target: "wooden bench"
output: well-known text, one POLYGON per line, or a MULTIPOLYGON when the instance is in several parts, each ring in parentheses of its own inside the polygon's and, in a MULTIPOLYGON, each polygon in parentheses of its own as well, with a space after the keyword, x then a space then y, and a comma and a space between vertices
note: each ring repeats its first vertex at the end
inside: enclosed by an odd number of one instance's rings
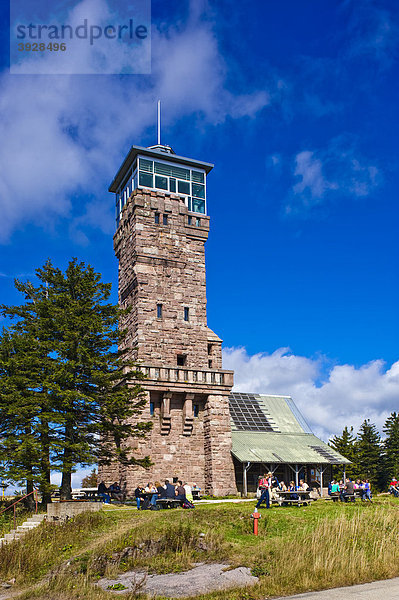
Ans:
POLYGON ((160 508, 165 509, 177 508, 181 506, 181 501, 170 498, 159 498, 156 503, 160 508))

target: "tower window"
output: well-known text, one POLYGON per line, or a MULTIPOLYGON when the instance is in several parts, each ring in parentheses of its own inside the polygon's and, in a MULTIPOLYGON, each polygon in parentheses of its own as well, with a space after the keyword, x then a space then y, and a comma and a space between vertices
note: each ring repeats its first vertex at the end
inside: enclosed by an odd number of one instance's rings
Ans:
POLYGON ((155 187, 161 189, 167 190, 168 188, 168 182, 167 178, 162 176, 156 175, 155 178, 155 187))
POLYGON ((177 357, 177 366, 184 366, 186 365, 186 361, 187 357, 186 355, 178 354, 177 357))
POLYGON ((189 307, 184 307, 184 319, 185 321, 189 321, 189 307))
POLYGON ((198 404, 194 404, 193 407, 193 415, 194 417, 198 417, 199 415, 199 406, 198 404))
POLYGON ((169 182, 170 186, 170 192, 176 192, 176 179, 174 179, 170 178, 169 182))
POLYGON ((149 173, 141 172, 140 170, 139 177, 139 184, 142 186, 152 188, 153 186, 153 175, 149 173))
POLYGON ((155 213, 154 218, 155 224, 159 224, 160 222, 160 215, 159 213, 155 213))
POLYGON ((163 225, 167 225, 168 223, 168 215, 164 214, 163 217, 163 225))
POLYGON ((196 218, 196 225, 198 228, 201 224, 201 220, 200 218, 196 218))
POLYGON ((190 216, 189 215, 187 221, 188 225, 192 225, 192 217, 190 216))
POLYGON ((213 365, 211 358, 209 361, 208 359, 208 367, 211 368, 212 368, 212 364, 213 365))
POLYGON ((161 304, 157 304, 157 318, 162 319, 162 311, 163 305, 161 304))
POLYGON ((189 195, 190 193, 190 183, 185 181, 180 181, 179 179, 178 184, 178 192, 182 194, 189 195))
POLYGON ((154 402, 150 402, 150 415, 153 416, 154 414, 154 402))

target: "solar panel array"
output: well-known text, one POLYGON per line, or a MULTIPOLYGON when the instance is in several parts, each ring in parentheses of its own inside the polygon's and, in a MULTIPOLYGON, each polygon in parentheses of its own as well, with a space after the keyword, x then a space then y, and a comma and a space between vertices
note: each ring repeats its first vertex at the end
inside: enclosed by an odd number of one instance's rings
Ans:
POLYGON ((230 415, 237 430, 270 432, 277 431, 261 407, 257 397, 255 394, 248 394, 235 392, 230 395, 229 401, 230 409, 230 415))
POLYGON ((338 458, 335 456, 324 447, 318 446, 309 446, 311 449, 315 451, 324 458, 325 458, 330 462, 334 464, 335 463, 336 465, 338 458))

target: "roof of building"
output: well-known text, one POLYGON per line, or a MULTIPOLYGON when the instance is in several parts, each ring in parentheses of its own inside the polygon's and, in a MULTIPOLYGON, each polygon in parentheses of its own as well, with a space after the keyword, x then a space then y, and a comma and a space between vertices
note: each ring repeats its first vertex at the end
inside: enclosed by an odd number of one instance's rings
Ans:
POLYGON ((294 403, 291 397, 241 393, 242 392, 232 392, 229 399, 232 434, 232 453, 241 462, 305 464, 350 464, 350 461, 345 458, 313 434, 310 428, 294 403))
POLYGON ((214 165, 210 163, 176 155, 172 152, 166 152, 152 147, 149 148, 132 145, 128 153, 109 187, 109 192, 117 192, 120 185, 124 179, 129 169, 137 156, 138 154, 181 164, 182 163, 191 167, 204 169, 207 174, 211 171, 214 165))

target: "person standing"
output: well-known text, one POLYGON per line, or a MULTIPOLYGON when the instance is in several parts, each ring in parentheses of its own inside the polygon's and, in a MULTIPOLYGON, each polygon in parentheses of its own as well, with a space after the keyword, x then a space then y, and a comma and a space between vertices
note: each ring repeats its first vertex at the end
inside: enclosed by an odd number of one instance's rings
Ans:
POLYGON ((261 495, 256 505, 256 508, 260 508, 261 505, 264 501, 266 504, 266 508, 269 509, 270 507, 270 496, 269 492, 270 484, 269 474, 271 477, 271 473, 267 474, 265 473, 263 477, 264 478, 261 478, 259 482, 259 486, 261 493, 261 495))
POLYGON ((191 486, 186 482, 183 487, 184 487, 185 491, 185 494, 188 501, 191 502, 193 501, 193 497, 192 490, 191 486))

